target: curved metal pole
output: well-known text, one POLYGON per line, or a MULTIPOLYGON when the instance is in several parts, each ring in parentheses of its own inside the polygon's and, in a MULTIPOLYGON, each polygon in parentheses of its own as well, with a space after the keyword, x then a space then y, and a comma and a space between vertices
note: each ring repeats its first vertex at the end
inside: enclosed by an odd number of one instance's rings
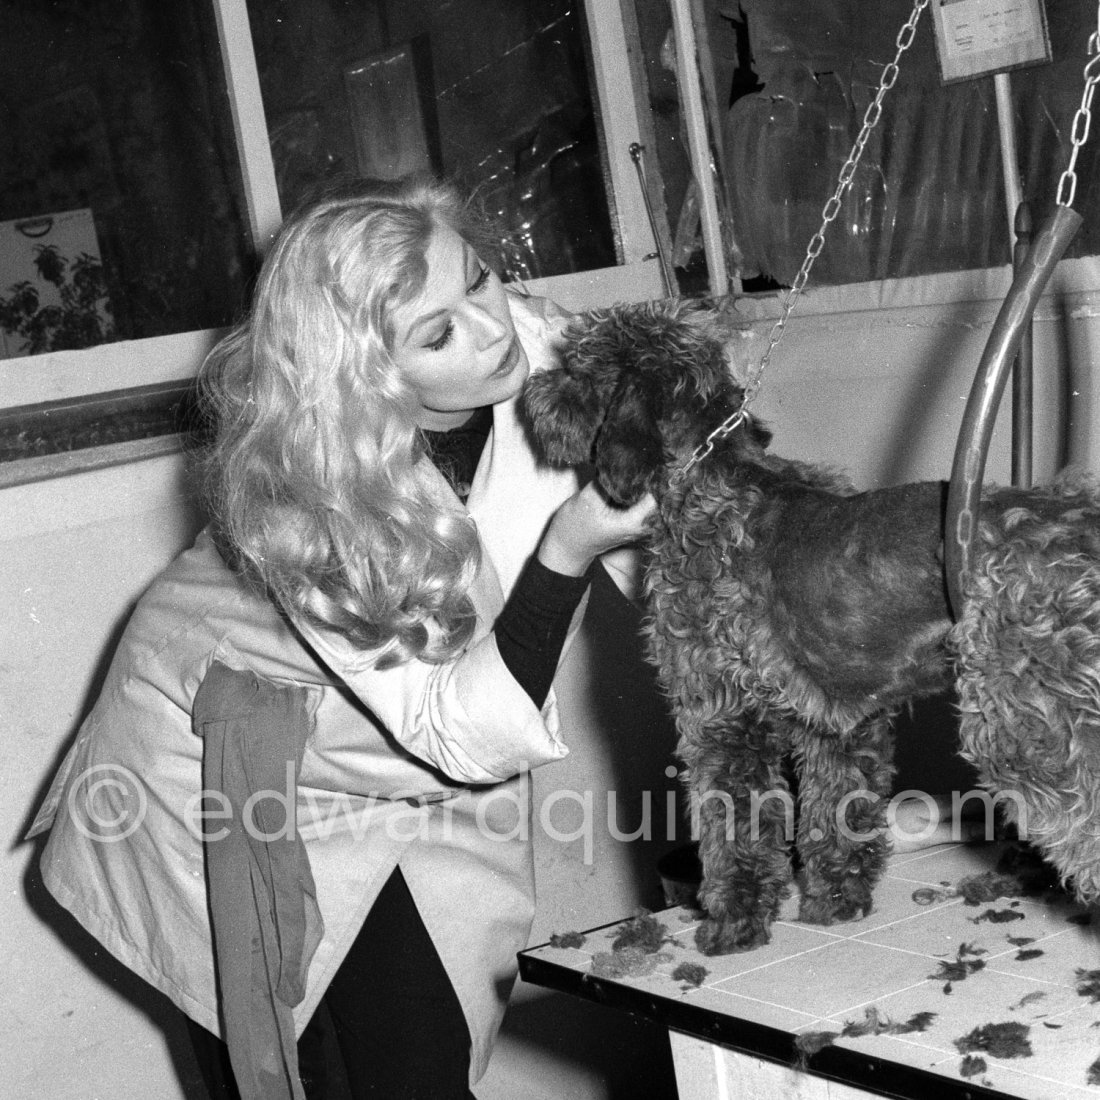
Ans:
POLYGON ((948 496, 945 530, 945 560, 947 589, 953 613, 957 619, 962 610, 964 582, 970 568, 972 543, 978 527, 985 462, 994 422, 1009 371, 1043 288, 1084 219, 1071 208, 1059 204, 1035 237, 1025 260, 1015 277, 991 331, 968 400, 955 453, 948 496))

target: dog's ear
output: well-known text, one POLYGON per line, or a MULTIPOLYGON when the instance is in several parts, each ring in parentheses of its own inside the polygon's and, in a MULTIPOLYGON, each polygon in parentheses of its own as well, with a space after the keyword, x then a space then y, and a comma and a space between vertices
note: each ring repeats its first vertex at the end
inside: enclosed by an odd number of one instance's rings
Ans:
POLYGON ((609 404, 607 415, 596 441, 595 460, 599 482, 614 502, 626 506, 633 504, 648 490, 653 488, 654 480, 664 463, 665 450, 659 426, 663 405, 663 394, 659 381, 643 375, 623 375, 609 404))
POLYGON ((523 401, 529 425, 543 454, 550 463, 556 465, 575 465, 591 463, 593 455, 593 446, 606 406, 606 384, 592 374, 563 368, 532 375, 526 383, 523 401))
POLYGON ((762 449, 766 449, 770 444, 773 437, 771 430, 762 423, 754 418, 750 418, 749 427, 749 433, 754 443, 762 449))

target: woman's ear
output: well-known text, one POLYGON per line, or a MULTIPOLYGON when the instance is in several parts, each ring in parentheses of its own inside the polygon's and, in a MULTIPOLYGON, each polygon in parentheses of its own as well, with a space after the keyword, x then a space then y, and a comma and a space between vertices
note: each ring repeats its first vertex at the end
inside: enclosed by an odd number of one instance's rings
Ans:
POLYGON ((591 375, 564 369, 556 369, 535 374, 526 383, 523 402, 530 428, 542 453, 552 465, 579 465, 589 463, 593 460, 593 445, 607 406, 601 400, 600 388, 591 375))

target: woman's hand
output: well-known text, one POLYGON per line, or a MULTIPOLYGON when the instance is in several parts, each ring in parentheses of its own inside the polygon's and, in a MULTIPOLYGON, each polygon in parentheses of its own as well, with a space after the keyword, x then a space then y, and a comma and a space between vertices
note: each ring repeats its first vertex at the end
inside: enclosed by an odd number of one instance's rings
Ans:
POLYGON ((594 481, 564 502, 555 513, 540 544, 537 555, 542 564, 556 572, 573 576, 582 576, 596 557, 616 547, 636 541, 645 533, 648 521, 655 511, 656 503, 648 492, 633 506, 624 508, 611 504, 594 481))

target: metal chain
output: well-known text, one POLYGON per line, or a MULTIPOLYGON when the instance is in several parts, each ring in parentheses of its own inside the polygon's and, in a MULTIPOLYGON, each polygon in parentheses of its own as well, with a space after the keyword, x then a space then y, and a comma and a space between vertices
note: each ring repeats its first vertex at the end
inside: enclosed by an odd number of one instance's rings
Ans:
POLYGON ((1076 163, 1080 150, 1088 138, 1092 120, 1091 107, 1096 85, 1100 78, 1100 6, 1098 6, 1098 30, 1090 35, 1088 43, 1089 60, 1084 69, 1085 84, 1083 90, 1081 104, 1074 117, 1071 129, 1072 149, 1068 165, 1059 180, 1056 193, 1056 203, 1061 206, 1073 206, 1077 186, 1076 163))
POLYGON ((841 210, 842 199, 849 188, 869 137, 880 119, 883 100, 898 78, 900 58, 913 42, 919 18, 930 0, 915 0, 909 17, 897 36, 895 57, 883 70, 876 96, 866 110, 861 129, 839 174, 836 190, 823 208, 821 226, 811 239, 801 267, 784 298, 779 317, 772 330, 764 354, 746 384, 741 402, 737 410, 710 433, 696 449, 681 470, 681 476, 695 464, 709 455, 718 440, 724 438, 744 422, 748 406, 755 397, 761 385, 763 375, 773 352, 779 343, 795 303, 805 287, 814 262, 824 246, 824 234, 841 210))

